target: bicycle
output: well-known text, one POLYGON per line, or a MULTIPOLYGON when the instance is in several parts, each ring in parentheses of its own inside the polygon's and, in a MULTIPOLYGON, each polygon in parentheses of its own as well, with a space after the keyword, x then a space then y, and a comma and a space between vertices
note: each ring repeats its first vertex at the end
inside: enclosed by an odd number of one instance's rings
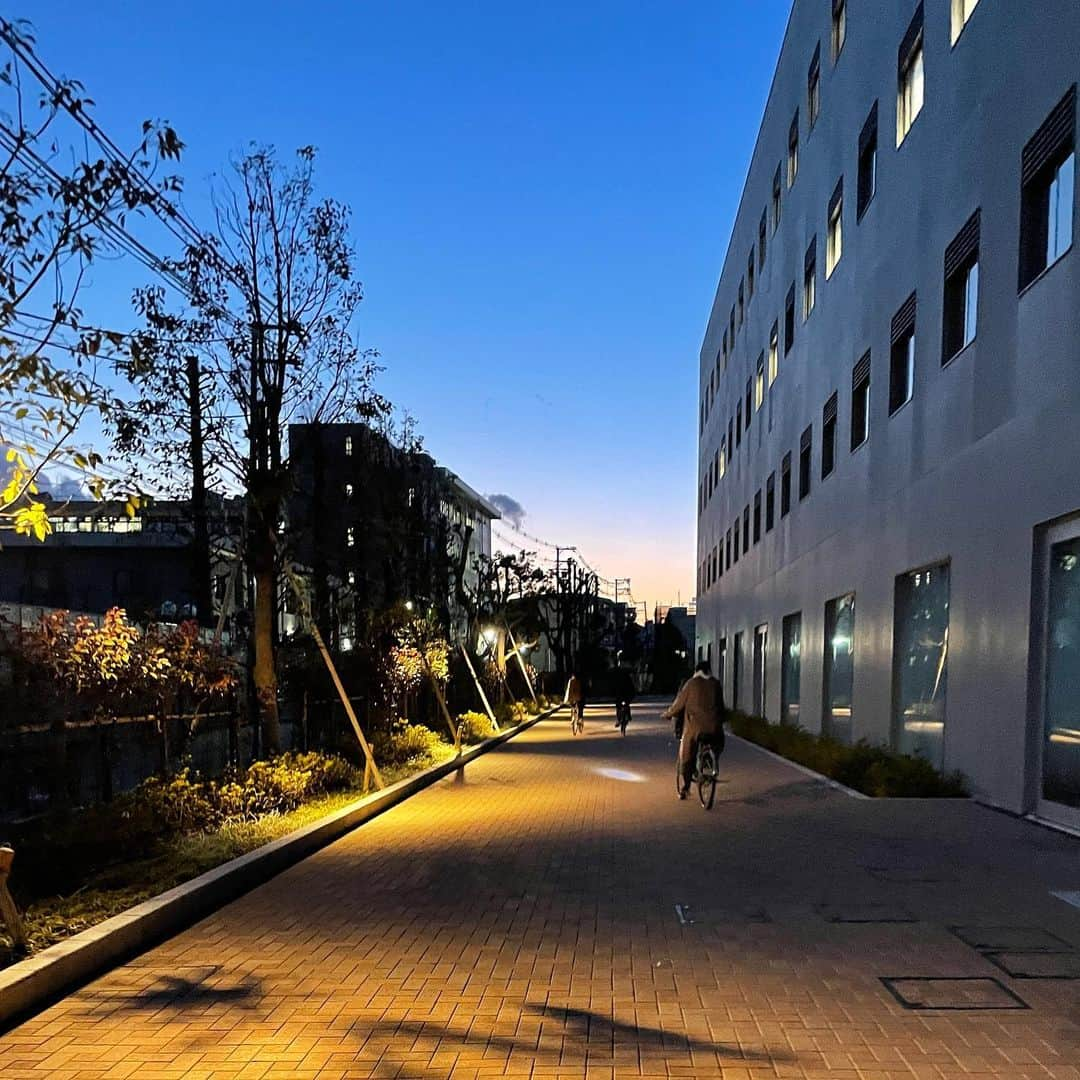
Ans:
POLYGON ((631 719, 631 714, 629 702, 620 702, 616 704, 616 724, 621 730, 622 735, 625 736, 627 726, 631 719))
POLYGON ((584 707, 582 702, 575 702, 570 705, 571 713, 570 720, 571 732, 575 736, 584 732, 584 707))
MULTIPOLYGON (((694 771, 690 783, 697 786, 697 791, 702 807, 708 810, 713 806, 718 775, 718 757, 716 749, 706 736, 698 740, 694 771)), ((676 791, 681 795, 683 782, 681 764, 677 759, 676 766, 676 791)))

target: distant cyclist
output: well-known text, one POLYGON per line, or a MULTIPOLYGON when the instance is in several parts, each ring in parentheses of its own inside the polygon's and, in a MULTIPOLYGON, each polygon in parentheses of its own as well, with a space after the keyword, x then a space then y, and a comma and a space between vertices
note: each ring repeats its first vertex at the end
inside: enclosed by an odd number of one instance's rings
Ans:
POLYGON ((708 739, 719 751, 723 745, 723 723, 727 716, 720 682, 711 676, 709 661, 703 661, 698 664, 693 676, 682 686, 674 702, 662 714, 663 719, 682 718, 680 737, 678 720, 675 733, 680 738, 678 759, 681 767, 682 785, 679 791, 679 799, 685 799, 694 771, 699 741, 708 739))
POLYGON ((616 712, 615 727, 626 727, 623 723, 623 716, 629 722, 630 716, 630 704, 636 694, 636 689, 633 679, 629 670, 620 666, 615 670, 614 678, 615 712, 616 712))
POLYGON ((567 686, 564 700, 570 705, 572 726, 576 724, 580 727, 583 726, 583 720, 585 703, 584 684, 575 671, 570 677, 567 686))

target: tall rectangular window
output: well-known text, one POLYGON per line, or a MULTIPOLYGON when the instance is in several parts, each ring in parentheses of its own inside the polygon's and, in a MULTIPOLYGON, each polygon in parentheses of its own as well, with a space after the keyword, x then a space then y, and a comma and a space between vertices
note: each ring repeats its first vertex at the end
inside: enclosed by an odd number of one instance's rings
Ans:
POLYGON ((871 355, 869 351, 856 363, 853 370, 850 449, 853 451, 867 441, 869 433, 869 403, 871 355))
POLYGON ((980 0, 951 0, 951 43, 955 44, 980 0))
POLYGON ((750 543, 750 507, 748 503, 743 512, 742 522, 743 534, 743 546, 742 548, 744 556, 749 551, 750 543))
POLYGON ((719 476, 721 479, 726 475, 727 467, 727 443, 726 438, 722 437, 719 453, 719 466, 718 464, 719 476))
POLYGON ((827 221, 826 268, 826 278, 830 277, 842 255, 843 245, 843 225, 842 220, 843 198, 843 180, 841 177, 828 204, 827 221))
POLYGON ((808 73, 807 107, 809 128, 813 129, 820 114, 821 98, 820 57, 820 43, 815 50, 808 73))
POLYGON ((353 452, 353 440, 351 435, 346 435, 344 442, 344 451, 346 456, 352 456, 353 452))
POLYGON ((728 350, 727 331, 725 327, 722 342, 722 347, 723 366, 726 371, 728 357, 728 350))
POLYGON ((753 518, 753 541, 755 545, 760 542, 762 533, 762 494, 759 489, 755 495, 754 501, 753 518))
POLYGON ((763 269, 766 260, 767 244, 767 211, 763 210, 759 225, 758 250, 758 266, 759 272, 763 269))
POLYGON ((725 567, 726 570, 730 570, 732 565, 732 531, 730 528, 726 531, 725 544, 726 548, 725 567))
POLYGON ((737 327, 741 327, 744 321, 744 283, 740 280, 737 296, 737 327))
POLYGON ((751 425, 752 411, 752 383, 751 379, 747 379, 745 389, 745 408, 744 415, 745 427, 748 431, 751 425))
POLYGON ((829 476, 835 467, 836 436, 838 401, 838 396, 835 391, 823 407, 822 444, 821 475, 823 480, 829 476))
POLYGON ((892 319, 891 337, 889 398, 889 415, 891 416, 912 398, 914 389, 915 353, 916 294, 913 293, 892 319))
POLYGON ((754 295, 755 279, 755 267, 754 252, 752 248, 747 261, 747 279, 748 301, 754 295))
POLYGON ((785 616, 782 623, 781 698, 780 723, 798 726, 800 713, 801 653, 801 611, 785 616))
POLYGON ((767 624, 759 624, 754 631, 753 678, 753 696, 751 711, 753 715, 766 719, 767 679, 767 648, 768 628, 767 624))
POLYGON ((822 729, 824 734, 845 743, 851 743, 853 732, 853 692, 855 595, 850 593, 829 601, 825 607, 823 706, 822 729))
POLYGON ((733 526, 734 536, 734 561, 737 565, 740 557, 740 523, 737 516, 733 526))
POLYGON ((789 189, 794 183, 799 169, 799 115, 797 109, 789 129, 787 164, 787 185, 789 189))
POLYGON ((857 194, 857 220, 861 220, 876 192, 878 135, 878 103, 875 101, 865 122, 859 137, 857 194))
POLYGON ((732 708, 737 710, 740 706, 740 697, 743 679, 743 633, 739 632, 734 635, 733 673, 732 690, 732 708))
POLYGON ((785 341, 784 350, 785 356, 790 352, 794 342, 796 329, 795 306, 795 285, 793 281, 786 296, 785 309, 785 341))
POLYGON ((742 429, 742 401, 741 398, 737 401, 736 410, 736 416, 735 435, 737 448, 741 445, 742 429))
POLYGON ((774 234, 779 226, 781 218, 782 208, 781 181, 781 168, 778 164, 773 180, 772 193, 772 227, 774 234))
POLYGON ((729 417, 727 441, 727 446, 732 453, 738 442, 733 441, 733 423, 731 418, 729 417))
POLYGON ((756 368, 754 393, 756 409, 760 409, 763 405, 765 393, 765 374, 764 353, 760 353, 758 358, 756 368))
POLYGON ((833 0, 832 7, 831 34, 831 51, 833 62, 837 60, 843 48, 846 38, 846 0, 833 0))
POLYGON ((779 352, 779 330, 778 323, 774 322, 770 334, 768 360, 768 379, 770 388, 778 376, 779 352))
POLYGON ((980 213, 977 209, 946 250, 944 260, 943 347, 942 358, 943 365, 974 340, 977 329, 980 221, 980 213))
POLYGON ((811 241, 806 253, 804 263, 803 304, 803 313, 804 321, 808 319, 813 310, 816 303, 816 235, 811 241))
POLYGON ((920 3, 898 51, 897 132, 897 147, 902 144, 922 108, 924 99, 923 5, 920 3))
POLYGON ((945 723, 949 626, 949 565, 945 563, 900 575, 896 578, 894 612, 893 661, 892 741, 895 748, 903 753, 922 756, 937 768, 942 768, 945 723))
POLYGON ((735 308, 733 304, 730 314, 729 325, 729 335, 732 351, 734 351, 735 345, 736 326, 735 317, 735 308))
POLYGON ((773 529, 775 524, 775 472, 769 474, 766 486, 765 513, 765 531, 767 533, 773 529))
POLYGON ((812 434, 812 425, 808 425, 802 434, 800 441, 799 480, 799 497, 800 501, 804 499, 809 495, 811 488, 812 434))
POLYGON ((781 481, 780 514, 781 518, 785 517, 790 511, 791 503, 791 453, 787 452, 783 457, 781 467, 781 481))
POLYGON ((1026 146, 1022 155, 1022 183, 1019 287, 1023 289, 1068 251, 1072 244, 1075 191, 1075 138, 1076 88, 1075 83, 1026 146))

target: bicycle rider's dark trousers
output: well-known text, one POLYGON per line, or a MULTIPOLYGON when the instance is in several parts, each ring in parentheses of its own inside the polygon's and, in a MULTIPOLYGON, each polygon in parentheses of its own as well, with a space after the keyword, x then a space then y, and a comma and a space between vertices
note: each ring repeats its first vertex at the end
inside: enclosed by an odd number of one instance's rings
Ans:
POLYGON ((698 746, 701 741, 711 742, 717 737, 717 732, 691 732, 684 727, 679 746, 679 761, 681 772, 683 789, 689 788, 694 772, 698 746))

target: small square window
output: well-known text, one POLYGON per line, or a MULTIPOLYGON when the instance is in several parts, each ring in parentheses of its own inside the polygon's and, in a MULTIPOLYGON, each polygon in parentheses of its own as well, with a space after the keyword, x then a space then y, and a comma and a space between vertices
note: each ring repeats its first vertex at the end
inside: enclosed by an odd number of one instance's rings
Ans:
POLYGON ((838 396, 835 391, 824 407, 823 412, 822 443, 822 456, 821 475, 823 480, 829 476, 835 467, 836 436, 838 396))
POLYGON ((857 219, 861 220, 876 192, 878 138, 877 137, 878 106, 875 102, 860 133, 859 144, 857 194, 857 219))
POLYGON ((799 496, 800 502, 809 496, 811 489, 812 432, 812 425, 806 428, 801 437, 800 442, 799 481, 799 496))
POLYGON ((783 456, 781 468, 781 482, 780 515, 782 519, 790 512, 792 487, 791 476, 791 453, 789 452, 783 456))
POLYGON ((954 46, 980 0, 952 0, 951 7, 951 41, 954 46))
POLYGON ((798 173, 799 163, 799 115, 797 109, 790 126, 789 133, 787 163, 787 185, 790 189, 794 183, 798 173))
POLYGON ((785 356, 790 352, 794 344, 796 324, 795 311, 795 285, 793 282, 787 294, 785 308, 785 341, 784 348, 785 356))
POLYGON ((812 130, 820 114, 821 89, 820 70, 820 44, 816 49, 808 73, 808 83, 807 106, 809 126, 812 130))
POLYGON ((833 62, 837 60, 843 48, 846 38, 846 0, 833 0, 831 28, 831 51, 833 62))
POLYGON ((804 321, 809 318, 816 304, 816 235, 811 241, 806 253, 804 264, 803 302, 803 315, 804 321))
POLYGON ((775 524, 775 472, 769 475, 766 486, 765 515, 765 529, 767 533, 773 529, 775 524))
POLYGON ((871 354, 867 352, 853 368, 851 427, 850 449, 854 451, 868 439, 869 431, 869 406, 871 354))
POLYGON ((897 134, 897 147, 902 144, 924 104, 923 6, 921 2, 898 50, 897 134))
POLYGON ((781 218, 782 208, 781 183, 781 168, 778 164, 773 180, 772 197, 772 204, 773 232, 775 233, 779 226, 781 218))
POLYGON ((916 297, 913 293, 893 318, 892 328, 890 360, 889 413, 890 417, 912 398, 914 389, 916 297))
POLYGON ((1074 84, 1025 148, 1022 157, 1022 182, 1019 286, 1022 290, 1067 252, 1072 245, 1075 192, 1075 133, 1076 89, 1074 84))
POLYGON ((842 256, 843 246, 843 181, 841 177, 829 203, 827 221, 826 268, 826 278, 830 277, 842 256))
POLYGON ((946 250, 944 272, 943 338, 942 364, 946 363, 974 340, 977 330, 980 214, 977 210, 946 250))

